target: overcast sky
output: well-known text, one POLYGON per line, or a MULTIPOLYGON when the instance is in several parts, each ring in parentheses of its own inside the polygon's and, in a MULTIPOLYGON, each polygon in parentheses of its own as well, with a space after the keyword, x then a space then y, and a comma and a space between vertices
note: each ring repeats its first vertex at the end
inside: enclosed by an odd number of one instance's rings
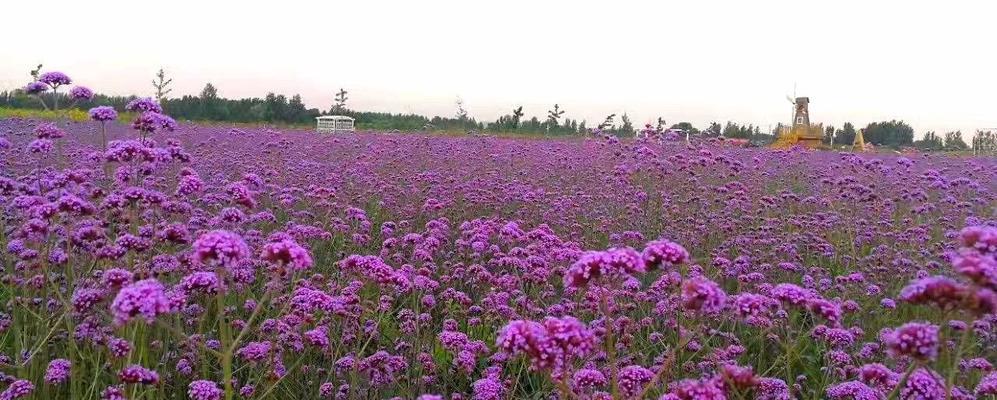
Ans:
POLYGON ((269 90, 287 94, 301 93, 307 106, 327 109, 340 86, 350 91, 350 108, 453 116, 455 99, 462 98, 471 116, 487 122, 521 104, 528 115, 542 116, 557 102, 569 118, 588 119, 590 127, 610 113, 628 113, 638 125, 662 116, 669 122, 690 121, 697 125, 728 120, 767 126, 790 120, 791 107, 785 98, 797 84, 797 95, 811 97, 811 121, 840 126, 845 120, 860 125, 879 120, 904 119, 918 132, 997 128, 997 3, 990 1, 764 1, 605 1, 481 0, 237 1, 146 1, 8 0, 1 3, 0 88, 20 87, 30 79, 27 72, 37 64, 69 74, 77 82, 104 93, 152 95, 151 76, 162 66, 174 80, 174 95, 195 94, 209 81, 226 97, 263 97, 269 90))

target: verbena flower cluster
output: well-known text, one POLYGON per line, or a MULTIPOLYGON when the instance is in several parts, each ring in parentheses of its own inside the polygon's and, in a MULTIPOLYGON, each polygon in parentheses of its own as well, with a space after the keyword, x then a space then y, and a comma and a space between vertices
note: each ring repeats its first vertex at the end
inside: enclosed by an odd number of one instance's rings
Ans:
MULTIPOLYGON (((718 140, 668 141, 655 134, 643 139, 525 140, 483 136, 458 137, 362 132, 342 137, 305 131, 177 124, 155 100, 144 98, 127 104, 137 120, 116 122, 119 112, 107 105, 90 110, 90 122, 0 119, 0 293, 0 399, 472 399, 549 398, 572 399, 982 399, 997 395, 997 265, 997 191, 997 159, 935 155, 866 154, 733 148, 718 140)), ((45 73, 26 88, 42 97, 72 82, 65 74, 45 73)), ((81 100, 93 94, 79 85, 68 94, 81 100)))

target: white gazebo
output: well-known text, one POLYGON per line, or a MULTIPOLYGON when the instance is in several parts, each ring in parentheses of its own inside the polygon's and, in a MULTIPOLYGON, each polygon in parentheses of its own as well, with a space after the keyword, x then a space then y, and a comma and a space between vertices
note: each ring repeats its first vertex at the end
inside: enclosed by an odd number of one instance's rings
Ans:
POLYGON ((326 115, 322 116, 316 117, 317 126, 316 127, 317 132, 352 132, 355 130, 354 123, 354 118, 348 116, 334 115, 326 115))

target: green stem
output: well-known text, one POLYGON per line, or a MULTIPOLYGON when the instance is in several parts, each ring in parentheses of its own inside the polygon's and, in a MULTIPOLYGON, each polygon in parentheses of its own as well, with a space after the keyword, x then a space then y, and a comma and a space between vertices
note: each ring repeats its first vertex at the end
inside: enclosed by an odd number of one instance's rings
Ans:
MULTIPOLYGON (((613 399, 619 399, 618 376, 616 355, 613 331, 613 322, 609 314, 608 303, 606 297, 606 293, 602 292, 600 296, 600 310, 605 318, 606 328, 606 351, 611 370, 611 393, 613 399)), ((606 287, 601 290, 608 290, 606 287)))
POLYGON ((951 400, 952 390, 954 383, 955 374, 958 368, 958 364, 962 355, 965 346, 972 330, 966 327, 963 333, 955 353, 955 356, 953 360, 953 365, 950 366, 950 370, 946 380, 946 400, 951 400))
POLYGON ((224 385, 225 389, 225 400, 233 400, 235 393, 232 384, 232 352, 231 350, 234 346, 232 335, 227 322, 224 311, 225 307, 224 297, 220 294, 216 295, 219 319, 218 322, 224 344, 228 350, 221 354, 220 360, 222 365, 224 385))

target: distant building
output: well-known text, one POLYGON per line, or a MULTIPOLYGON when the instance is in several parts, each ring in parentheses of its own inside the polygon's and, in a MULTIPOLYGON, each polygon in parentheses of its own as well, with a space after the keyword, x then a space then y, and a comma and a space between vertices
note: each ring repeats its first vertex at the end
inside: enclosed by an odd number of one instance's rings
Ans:
POLYGON ((822 144, 823 136, 823 130, 821 126, 815 127, 810 124, 809 111, 809 103, 810 101, 808 97, 796 97, 794 105, 794 116, 792 130, 797 139, 797 144, 812 148, 818 147, 822 144))
POLYGON ((351 132, 355 131, 354 118, 348 116, 334 115, 327 115, 316 117, 316 131, 320 133, 329 132, 351 132))
POLYGON ((779 132, 773 146, 781 148, 786 148, 796 146, 803 146, 809 148, 817 148, 822 146, 823 138, 823 126, 820 124, 811 124, 809 116, 809 103, 810 101, 808 97, 797 97, 794 99, 788 98, 793 105, 793 118, 791 126, 783 127, 779 132))

